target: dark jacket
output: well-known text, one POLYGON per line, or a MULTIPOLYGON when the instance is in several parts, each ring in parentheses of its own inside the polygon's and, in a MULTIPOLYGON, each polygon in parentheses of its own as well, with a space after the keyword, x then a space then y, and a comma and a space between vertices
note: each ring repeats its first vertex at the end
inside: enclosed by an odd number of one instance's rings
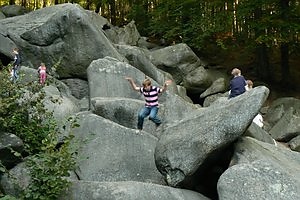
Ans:
POLYGON ((13 65, 15 66, 15 65, 19 66, 21 62, 21 59, 19 54, 15 54, 14 59, 13 65))
POLYGON ((237 76, 233 78, 230 82, 230 93, 229 98, 235 97, 245 92, 246 91, 245 87, 246 85, 246 81, 244 77, 242 76, 237 76))

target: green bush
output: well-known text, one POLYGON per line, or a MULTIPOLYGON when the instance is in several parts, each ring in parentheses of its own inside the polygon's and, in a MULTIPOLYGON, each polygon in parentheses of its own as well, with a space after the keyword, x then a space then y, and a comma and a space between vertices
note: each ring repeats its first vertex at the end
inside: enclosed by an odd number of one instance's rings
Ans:
MULTIPOLYGON (((73 138, 72 135, 64 138, 63 142, 59 144, 59 137, 60 133, 52 113, 48 111, 44 106, 45 93, 42 86, 36 82, 29 82, 25 83, 19 80, 14 83, 10 79, 9 69, 12 66, 3 67, 0 76, 0 131, 5 132, 13 133, 23 140, 25 151, 21 155, 26 158, 26 164, 30 171, 31 177, 31 182, 29 186, 19 198, 31 200, 37 199, 42 200, 50 200, 55 199, 68 187, 69 183, 68 179, 69 173, 75 166, 74 151, 70 149, 70 142, 73 138)), ((76 122, 70 118, 68 123, 72 126, 77 126, 76 122)), ((0 171, 3 173, 7 171, 3 165, 0 165, 0 171)), ((0 198, 13 199, 13 197, 7 196, 0 198)))

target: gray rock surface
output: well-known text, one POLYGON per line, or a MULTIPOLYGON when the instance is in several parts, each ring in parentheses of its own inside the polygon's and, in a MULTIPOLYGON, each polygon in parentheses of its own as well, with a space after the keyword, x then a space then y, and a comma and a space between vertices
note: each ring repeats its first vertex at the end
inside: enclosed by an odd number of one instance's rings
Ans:
POLYGON ((15 135, 10 133, 0 132, 0 161, 2 165, 9 169, 14 166, 22 160, 21 155, 21 154, 24 149, 23 142, 20 138, 15 135), (16 156, 15 153, 15 152, 20 154, 20 156, 16 156))
POLYGON ((159 71, 156 66, 151 63, 149 56, 150 52, 144 49, 139 48, 134 46, 124 45, 116 45, 116 47, 119 53, 125 57, 129 62, 129 64, 138 69, 148 76, 157 81, 158 83, 163 84, 164 82, 164 76, 163 72, 159 71))
POLYGON ((145 132, 139 133, 132 129, 127 128, 111 121, 91 113, 85 112, 79 114, 77 120, 80 126, 72 131, 75 136, 75 141, 78 141, 79 148, 78 151, 78 158, 77 162, 78 166, 76 173, 80 180, 91 181, 134 181, 164 184, 163 178, 156 168, 153 155, 157 140, 155 137, 145 132))
POLYGON ((267 114, 266 112, 265 120, 269 123, 270 127, 270 129, 281 119, 285 112, 286 112, 291 108, 293 108, 294 112, 296 115, 300 115, 300 100, 293 97, 282 97, 284 98, 279 98, 272 102, 272 103, 268 109, 267 114))
POLYGON ((120 44, 124 45, 124 44, 133 46, 137 46, 139 41, 141 37, 135 25, 135 23, 136 22, 132 21, 123 27, 117 27, 110 25, 109 24, 109 28, 105 30, 105 32, 107 36, 111 41, 112 43, 116 44, 120 44))
POLYGON ((23 15, 29 12, 22 6, 18 5, 5 5, 7 6, 0 7, 0 11, 7 17, 11 17, 21 15, 23 15))
MULTIPOLYGON (((141 82, 145 79, 145 75, 140 71, 128 64, 109 57, 93 61, 87 70, 88 76, 90 98, 99 97, 121 97, 138 99, 143 100, 143 97, 137 92, 133 90, 128 82, 124 77, 129 76, 133 78, 138 86, 140 86, 143 84, 141 82)), ((159 85, 154 82, 153 85, 159 85)))
MULTIPOLYGON (((145 102, 140 100, 133 99, 127 98, 106 98, 96 97, 91 100, 92 107, 91 105, 91 111, 96 114, 112 121, 126 127, 133 129, 137 129, 137 123, 138 113, 140 109, 144 107, 145 102)), ((156 127, 154 123, 146 118, 144 122, 143 130, 157 137, 158 133, 155 131, 156 127)), ((165 110, 162 104, 159 108, 158 115, 161 119, 165 119, 164 114, 164 110, 165 110)))
POLYGON ((300 116, 298 115, 293 107, 290 107, 279 120, 271 129, 269 132, 274 139, 280 141, 286 142, 299 135, 300 135, 300 116))
POLYGON ((192 191, 181 189, 174 188, 148 183, 143 183, 131 181, 115 182, 100 182, 74 181, 72 185, 67 194, 62 196, 59 200, 70 200, 68 199, 77 200, 122 200, 180 200, 210 200, 202 195, 198 193, 192 191))
MULTIPOLYGON (((299 199, 299 154, 288 150, 287 146, 282 150, 280 143, 272 144, 273 140, 268 134, 268 130, 277 139, 287 141, 293 137, 288 146, 296 151, 299 146, 298 137, 298 121, 300 110, 299 100, 294 98, 284 98, 274 101, 266 113, 265 121, 267 125, 265 131, 257 127, 249 126, 270 92, 264 87, 258 87, 236 98, 228 100, 228 92, 223 93, 228 82, 224 68, 217 66, 210 67, 196 56, 186 44, 179 44, 163 48, 151 43, 147 39, 140 36, 133 22, 122 28, 113 27, 106 19, 91 11, 87 11, 75 4, 62 4, 34 11, 22 16, 11 17, 0 20, 0 53, 1 61, 6 64, 12 61, 13 57, 11 53, 12 48, 20 47, 22 56, 21 83, 32 82, 36 84, 38 80, 37 67, 41 62, 45 62, 49 70, 49 85, 42 88, 46 93, 45 106, 53 112, 60 125, 65 125, 64 119, 72 114, 77 115, 81 126, 72 130, 76 136, 72 144, 78 148, 78 167, 72 174, 72 185, 64 199, 180 199, 208 199, 195 192, 165 186, 165 181, 172 186, 181 186, 182 181, 188 187, 203 193, 209 184, 216 184, 220 174, 224 172, 224 160, 228 163, 231 157, 233 142, 242 137, 237 144, 230 167, 221 177, 217 188, 220 199, 282 199, 299 199), (139 87, 146 75, 153 80, 153 85, 161 86, 166 79, 174 80, 165 93, 161 95, 159 100, 160 106, 159 114, 163 123, 157 132, 152 121, 145 119, 144 131, 136 133, 137 113, 144 103, 144 97, 137 92, 133 91, 125 76, 133 77, 139 87), (204 108, 193 104, 186 94, 187 90, 204 98, 204 108), (204 167, 212 169, 218 176, 206 175, 204 167), (265 143, 249 138, 245 139, 245 133, 265 143), (219 163, 213 163, 213 159, 223 160, 219 163), (92 112, 77 113, 81 110, 92 112), (199 177, 206 180, 198 182, 199 177), (52 103, 51 98, 57 100, 52 103)), ((29 175, 25 173, 25 167, 20 167, 21 175, 16 175, 17 184, 7 178, 7 174, 2 176, 0 186, 3 193, 16 195, 28 186, 29 175)), ((19 174, 15 171, 20 165, 10 170, 11 174, 19 174)), ((29 91, 26 98, 35 98, 29 91)), ((68 135, 68 131, 64 129, 63 135, 68 135)), ((6 150, 5 155, 10 155, 6 150)))
POLYGON ((0 9, 0 20, 6 18, 6 17, 0 9))
POLYGON ((89 96, 88 87, 88 82, 86 80, 78 79, 74 79, 70 78, 72 79, 66 79, 60 80, 68 86, 70 90, 72 95, 78 99, 83 99, 81 98, 87 97, 89 96))
POLYGON ((299 189, 300 191, 299 181, 298 181, 291 177, 282 169, 277 165, 273 163, 269 163, 264 160, 258 160, 248 164, 242 164, 236 165, 228 169, 220 178, 218 184, 218 192, 220 200, 238 200, 242 199, 247 200, 267 199, 278 200, 296 200, 300 198, 299 189))
POLYGON ((10 170, 9 171, 9 175, 7 174, 2 175, 0 178, 0 182, 2 191, 6 194, 8 194, 17 197, 22 194, 22 191, 26 189, 29 185, 31 181, 30 171, 29 170, 26 166, 26 162, 22 162, 10 170))
POLYGON ((300 152, 300 135, 298 135, 298 136, 289 141, 288 144, 291 149, 291 150, 295 151, 300 152))
POLYGON ((245 131, 244 136, 249 136, 254 138, 260 141, 275 145, 276 143, 274 139, 270 136, 268 132, 267 132, 263 129, 253 122, 252 122, 248 129, 245 131))
POLYGON ((10 43, 14 43, 21 49, 23 65, 32 67, 37 66, 42 60, 51 70, 55 70, 58 76, 62 78, 75 77, 86 78, 86 69, 93 60, 107 56, 113 57, 121 61, 127 60, 119 54, 112 44, 107 38, 99 27, 95 22, 100 21, 94 19, 97 15, 91 17, 91 13, 86 11, 78 5, 74 4, 59 4, 34 11, 22 16, 7 18, 0 21, 0 34, 8 38, 10 43))
POLYGON ((249 200, 262 199, 273 199, 277 200, 290 199, 295 200, 300 198, 300 182, 299 184, 300 176, 300 154, 279 146, 275 146, 267 143, 261 142, 252 138, 246 137, 240 139, 236 146, 236 147, 231 167, 223 173, 218 182, 218 192, 220 200, 228 199, 232 200, 245 199, 249 200))
POLYGON ((210 95, 219 93, 223 92, 227 89, 226 86, 225 79, 223 78, 219 78, 213 82, 211 86, 204 91, 200 96, 200 98, 205 98, 205 97, 210 95))
POLYGON ((183 43, 175 45, 156 50, 151 51, 150 58, 152 63, 160 69, 167 72, 171 74, 176 82, 178 84, 184 81, 186 76, 191 73, 193 73, 193 71, 199 67, 201 68, 203 63, 201 61, 190 48, 190 47, 183 43))
POLYGON ((229 144, 241 136, 250 124, 267 98, 269 91, 266 87, 262 86, 254 88, 254 89, 235 98, 228 100, 222 104, 220 104, 203 109, 198 114, 183 119, 172 126, 170 126, 165 130, 158 143, 155 150, 155 159, 157 167, 164 176, 169 185, 175 186, 184 180, 186 176, 191 176, 200 166, 209 155, 217 149, 229 144))
POLYGON ((223 93, 220 93, 212 95, 206 97, 203 103, 203 107, 207 107, 213 104, 224 102, 226 102, 226 100, 228 100, 229 93, 227 92, 223 93))

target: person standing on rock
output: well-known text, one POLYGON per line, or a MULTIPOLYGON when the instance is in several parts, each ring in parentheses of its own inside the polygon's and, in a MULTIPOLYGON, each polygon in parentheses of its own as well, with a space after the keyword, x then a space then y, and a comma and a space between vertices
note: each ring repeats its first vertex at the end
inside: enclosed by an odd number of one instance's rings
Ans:
POLYGON ((38 69, 39 76, 39 80, 41 85, 45 85, 44 84, 46 80, 46 67, 44 63, 41 63, 41 64, 38 69))
POLYGON ((231 73, 234 76, 230 82, 230 91, 229 98, 232 98, 244 93, 246 91, 245 87, 247 84, 245 79, 241 74, 241 70, 237 69, 239 68, 234 68, 231 73))
POLYGON ((13 51, 14 57, 14 61, 12 65, 13 65, 12 68, 13 74, 12 78, 14 82, 15 81, 19 78, 18 72, 20 67, 21 59, 19 54, 19 50, 18 48, 14 48, 13 51))
POLYGON ((167 87, 172 81, 170 80, 165 81, 165 82, 162 88, 156 87, 157 86, 152 86, 151 81, 148 77, 143 81, 142 85, 144 85, 142 87, 138 87, 135 83, 131 77, 125 77, 126 80, 128 80, 134 90, 139 92, 143 94, 145 99, 145 106, 139 111, 138 118, 137 128, 141 131, 143 127, 144 120, 148 115, 150 120, 154 122, 157 128, 161 125, 161 121, 159 117, 157 115, 159 107, 158 102, 158 94, 166 91, 167 87))

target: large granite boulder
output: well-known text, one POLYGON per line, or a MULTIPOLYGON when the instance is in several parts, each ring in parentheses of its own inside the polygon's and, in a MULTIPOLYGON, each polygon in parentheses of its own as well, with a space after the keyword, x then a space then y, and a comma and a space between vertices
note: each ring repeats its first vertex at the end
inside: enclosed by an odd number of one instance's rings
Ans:
POLYGON ((23 163, 20 163, 10 170, 9 169, 9 174, 7 173, 2 175, 0 178, 1 191, 5 193, 3 194, 8 194, 16 197, 20 197, 22 193, 29 185, 31 181, 31 178, 29 168, 27 167, 25 162, 21 162, 23 163))
MULTIPOLYGON (((157 138, 145 132, 137 133, 134 129, 130 129, 91 113, 87 112, 77 114, 77 122, 80 126, 72 130, 75 136, 74 141, 78 141, 78 156, 77 163, 78 167, 75 171, 77 175, 78 179, 88 181, 130 181, 149 182, 153 183, 164 184, 163 178, 156 168, 153 155, 155 147, 157 142, 157 138)), ((76 147, 76 142, 73 143, 76 147)))
POLYGON ((282 200, 287 199, 295 200, 300 198, 300 154, 279 146, 275 146, 270 144, 258 141, 255 139, 246 137, 240 139, 236 146, 235 152, 232 163, 233 166, 228 169, 225 173, 223 173, 218 182, 218 192, 220 200, 234 200, 245 199, 249 200, 264 199, 282 200))
POLYGON ((52 85, 51 85, 49 86, 44 87, 44 89, 46 96, 44 103, 45 106, 48 111, 53 112, 53 115, 57 122, 64 122, 70 116, 80 111, 79 106, 74 97, 72 96, 67 95, 61 92, 60 92, 58 88, 52 85))
POLYGON ((138 47, 126 45, 116 45, 116 47, 119 53, 125 57, 129 62, 129 64, 143 72, 143 73, 157 81, 159 83, 163 83, 164 81, 164 76, 163 72, 159 71, 156 66, 151 63, 149 56, 150 52, 144 49, 142 49, 138 47))
POLYGON ((6 17, 0 9, 0 20, 6 18, 6 17))
POLYGON ((58 200, 70 200, 68 199, 77 200, 134 200, 196 200, 209 200, 208 198, 196 192, 183 189, 179 189, 155 184, 130 181, 114 182, 100 182, 78 181, 73 181, 72 185, 69 189, 66 194, 62 195, 58 200))
POLYGON ((198 85, 202 85, 199 83, 206 83, 208 79, 210 81, 209 77, 208 77, 206 72, 203 68, 203 64, 202 62, 191 49, 190 47, 183 43, 171 46, 160 49, 151 51, 150 56, 151 62, 160 69, 169 73, 172 75, 178 85, 179 83, 186 82, 184 86, 188 89, 186 86, 190 86, 190 84, 196 80, 192 80, 191 75, 195 74, 195 70, 198 69, 197 73, 202 76, 197 78, 198 85), (188 80, 186 80, 186 76, 190 76, 188 80), (204 73, 202 75, 200 71, 204 73))
POLYGON ((288 110, 292 108, 294 112, 293 111, 294 115, 300 115, 300 100, 296 98, 292 97, 282 97, 284 98, 279 98, 272 102, 272 103, 268 109, 266 114, 264 118, 265 118, 265 120, 268 124, 267 130, 269 131, 283 116, 288 110))
MULTIPOLYGON (((95 97, 120 97, 131 98, 140 100, 144 100, 144 97, 138 92, 133 90, 128 82, 124 77, 128 76, 133 78, 137 86, 142 86, 142 82, 148 75, 139 70, 135 68, 129 64, 122 62, 110 57, 104 57, 106 58, 96 60, 91 63, 87 70, 88 75, 89 91, 89 95, 91 99, 95 97)), ((174 86, 176 89, 176 85, 174 83, 168 87, 168 91, 174 93, 177 91, 172 89, 174 86)), ((160 87, 164 83, 159 83, 154 80, 150 77, 152 81, 152 85, 160 87)), ((164 93, 160 97, 159 102, 162 103, 166 100, 164 93)))
POLYGON ((0 161, 2 165, 9 169, 11 168, 20 162, 21 162, 22 159, 21 154, 22 153, 24 149, 24 145, 22 140, 20 138, 13 134, 4 132, 0 132, 0 161))
POLYGON ((107 23, 104 29, 105 29, 105 33, 112 43, 117 44, 125 45, 137 46, 139 41, 141 37, 135 25, 135 23, 136 22, 132 21, 123 27, 117 27, 110 25, 112 24, 107 23))
MULTIPOLYGON (((40 86, 41 90, 45 93, 44 104, 45 108, 50 112, 53 112, 53 115, 57 122, 61 124, 71 115, 72 115, 80 111, 78 101, 75 97, 71 95, 71 92, 67 85, 60 81, 48 75, 46 81, 46 85, 40 86)), ((21 84, 32 84, 39 85, 39 79, 37 70, 23 66, 22 65, 20 72, 20 76, 21 76, 19 80, 21 84)), ((31 100, 36 97, 41 93, 34 94, 30 91, 27 91, 24 97, 31 100)))
POLYGON ((178 186, 187 177, 193 175, 196 171, 213 152, 231 143, 241 136, 251 123, 268 96, 269 92, 268 88, 262 86, 254 88, 254 89, 237 97, 201 110, 199 113, 183 119, 172 126, 166 128, 157 145, 155 151, 155 158, 156 164, 159 170, 164 176, 169 185, 178 186))
MULTIPOLYGON (((49 69, 56 70, 57 76, 62 78, 71 77, 75 77, 86 78, 86 69, 93 60, 107 56, 113 57, 121 61, 127 60, 118 53, 106 36, 101 28, 96 23, 101 20, 94 19, 101 17, 83 9, 79 5, 67 3, 43 8, 29 13, 25 15, 7 18, 0 21, 0 35, 8 40, 0 40, 9 43, 14 43, 21 51, 23 65, 34 67, 38 66, 40 62, 44 62, 49 69)), ((1 42, 1 47, 2 45, 11 46, 1 42)), ((14 58, 10 55, 10 59, 14 58)), ((0 54, 5 54, 0 51, 0 54)), ((6 52, 12 50, 8 49, 6 52)))
POLYGON ((200 98, 204 98, 211 95, 220 93, 225 92, 227 88, 226 87, 226 83, 224 78, 219 78, 213 82, 211 86, 204 91, 200 96, 200 98))
POLYGON ((258 125, 253 122, 252 122, 248 129, 245 131, 244 136, 249 136, 254 138, 260 141, 268 143, 275 145, 276 145, 276 141, 270 136, 268 132, 267 132, 262 128, 258 126, 258 125))
POLYGON ((274 139, 280 141, 287 142, 297 136, 300 135, 300 117, 296 110, 292 107, 290 107, 283 115, 273 127, 271 128, 269 132, 274 139))
POLYGON ((291 150, 295 151, 300 152, 300 135, 298 135, 298 136, 289 141, 288 144, 291 149, 291 150))
MULTIPOLYGON (((117 123, 118 123, 130 128, 135 128, 137 120, 137 113, 144 105, 144 98, 140 93, 133 90, 128 82, 124 77, 129 76, 133 78, 138 86, 141 86, 141 81, 143 81, 145 77, 144 73, 130 65, 112 58, 106 57, 107 58, 97 60, 92 62, 88 69, 88 74, 90 97, 90 107, 93 112, 101 116, 106 117, 117 123)), ((176 85, 170 85, 165 93, 161 94, 159 98, 160 108, 159 114, 163 121, 163 124, 175 122, 190 114, 190 113, 199 108, 183 99, 181 96, 176 95, 176 90, 171 89, 176 85), (166 109, 169 111, 165 113, 166 109)), ((153 122, 148 126, 146 120, 146 128, 145 130, 150 132, 157 136, 154 130, 153 122)), ((154 79, 152 85, 159 86, 159 85, 154 79)))
POLYGON ((72 95, 78 99, 80 99, 85 98, 89 96, 88 87, 88 82, 85 80, 74 78, 69 78, 71 79, 66 79, 60 80, 68 86, 70 90, 72 95))
MULTIPOLYGON (((144 107, 145 102, 144 101, 128 98, 106 98, 96 97, 91 99, 91 111, 96 114, 112 121, 128 128, 137 129, 137 123, 138 113, 140 109, 144 107)), ((156 127, 154 123, 146 118, 144 122, 143 130, 157 137, 159 135, 157 131, 155 131, 156 127)), ((164 113, 165 111, 163 104, 159 107, 158 116, 165 121, 164 113)))
POLYGON ((28 11, 25 7, 18 5, 5 5, 7 6, 0 7, 0 11, 7 17, 11 17, 20 15, 24 15, 24 14, 28 13, 28 11))
MULTIPOLYGON (((138 99, 143 100, 143 97, 137 92, 133 90, 128 82, 125 78, 127 76, 134 78, 137 85, 140 86, 142 85, 142 82, 145 78, 145 74, 128 64, 117 60, 113 58, 109 57, 105 57, 104 59, 100 59, 93 61, 87 69, 88 77, 89 88, 90 98, 99 97, 122 97, 138 99)), ((154 85, 158 84, 155 81, 153 84, 154 85)))

